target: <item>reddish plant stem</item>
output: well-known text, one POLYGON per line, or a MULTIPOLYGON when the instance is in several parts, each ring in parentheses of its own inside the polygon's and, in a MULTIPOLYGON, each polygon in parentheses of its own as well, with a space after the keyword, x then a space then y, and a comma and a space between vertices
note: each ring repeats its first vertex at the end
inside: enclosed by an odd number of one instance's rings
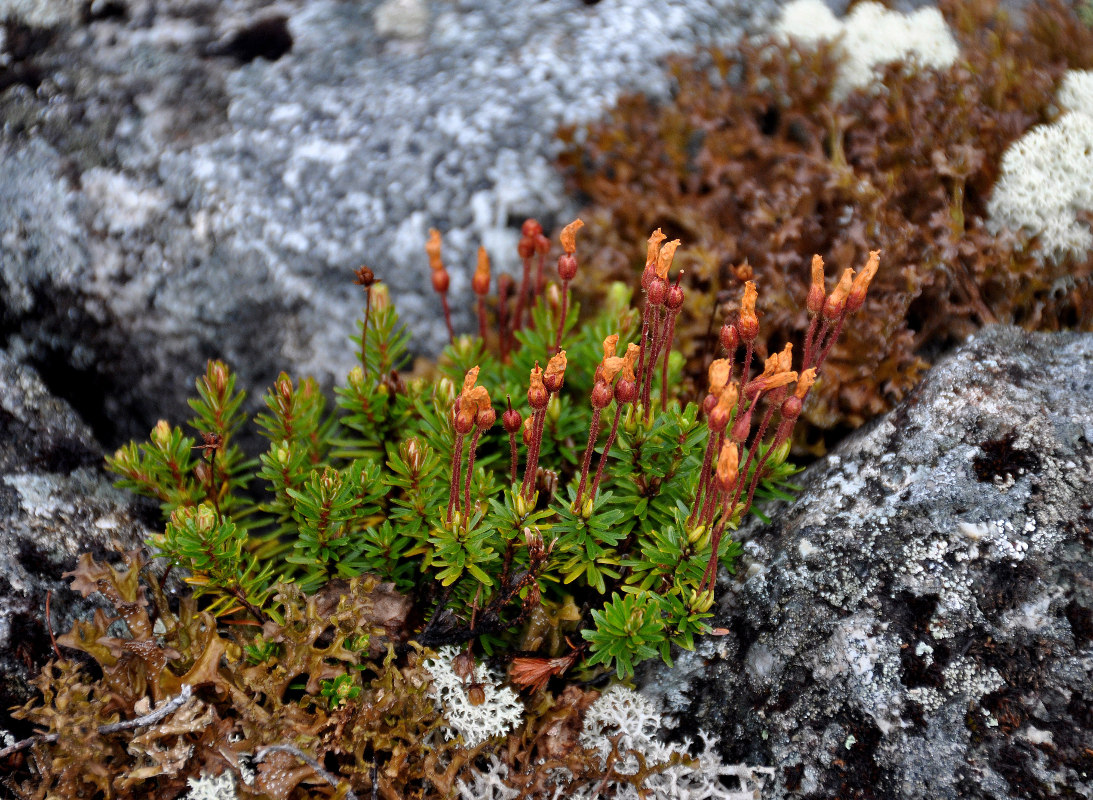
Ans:
POLYGON ((477 311, 479 327, 479 336, 483 343, 483 347, 485 346, 487 325, 486 324, 486 313, 485 298, 480 295, 477 299, 477 311))
MULTIPOLYGON (((706 492, 706 498, 700 519, 703 524, 708 524, 712 521, 713 515, 716 505, 718 492, 715 490, 716 476, 715 470, 711 469, 707 477, 706 492)), ((714 452, 719 454, 724 442, 725 434, 723 431, 718 434, 717 441, 714 452)))
POLYGON ((811 319, 808 330, 806 334, 802 364, 803 364, 802 370, 807 369, 810 365, 810 359, 813 353, 816 343, 816 336, 818 328, 820 316, 819 314, 814 314, 811 319))
POLYGON ((718 554, 720 542, 723 535, 726 524, 727 515, 724 515, 716 527, 711 537, 711 544, 712 548, 711 555, 698 590, 700 593, 708 588, 713 590, 716 580, 716 572, 719 559, 718 554))
POLYGON ((589 436, 583 458, 581 476, 577 492, 575 506, 579 511, 584 490, 586 483, 592 455, 599 432, 600 426, 601 409, 594 406, 590 425, 589 436))
POLYGON ((518 457, 516 437, 516 433, 509 433, 510 449, 510 469, 511 475, 510 480, 510 484, 514 485, 517 478, 517 463, 518 457))
POLYGON ((476 449, 482 429, 476 425, 471 440, 469 447, 467 461, 467 467, 464 492, 464 525, 469 527, 469 519, 471 515, 470 494, 471 486, 473 478, 473 469, 476 453, 476 449))
POLYGON ((662 370, 662 384, 661 407, 662 412, 666 411, 668 394, 668 383, 669 361, 672 346, 674 338, 674 333, 678 311, 670 311, 666 336, 666 340, 664 346, 664 356, 662 370))
POLYGON ((449 335, 450 344, 454 344, 454 330, 451 319, 450 307, 445 294, 441 294, 441 299, 445 320, 449 335))
POLYGON ((446 519, 447 523, 451 523, 453 511, 458 505, 458 490, 462 469, 462 456, 463 434, 456 432, 451 465, 451 477, 449 499, 446 519))
POLYGON ((829 354, 831 349, 841 334, 842 329, 848 312, 844 310, 841 314, 833 330, 824 345, 815 365, 817 369, 824 363, 829 354))
POLYGON ((361 342, 361 353, 362 369, 366 382, 368 376, 367 353, 367 334, 370 322, 371 287, 365 287, 366 301, 366 307, 362 329, 361 342))
POLYGON ((568 309, 569 291, 569 281, 562 279, 562 303, 554 350, 555 354, 559 352, 563 334, 568 309))
POLYGON ((528 501, 534 492, 537 474, 537 468, 546 413, 545 408, 535 411, 533 416, 532 433, 528 456, 522 487, 522 493, 528 501))
MULTIPOLYGON (((730 508, 734 508, 743 490, 744 483, 751 463, 758 450, 774 412, 774 405, 770 403, 762 419, 758 430, 752 440, 751 446, 747 452, 747 456, 739 474, 743 477, 738 482, 732 498, 732 502, 730 508)), ((749 484, 748 502, 741 514, 741 518, 750 508, 750 501, 754 494, 754 489, 758 482, 760 474, 757 468, 749 484)), ((758 395, 752 403, 758 403, 760 398, 758 395)))
POLYGON ((713 430, 709 432, 703 463, 699 475, 699 479, 696 486, 694 504, 690 515, 687 520, 687 525, 690 526, 698 519, 706 484, 708 480, 708 474, 712 460, 712 456, 716 439, 716 434, 713 430))
POLYGON ((500 358, 502 363, 509 363, 510 337, 513 332, 509 329, 508 300, 510 281, 507 275, 502 275, 498 280, 498 317, 500 358))
POLYGON ((639 348, 639 355, 636 370, 640 393, 640 387, 643 380, 644 372, 644 367, 646 358, 650 328, 650 318, 651 305, 647 300, 643 309, 642 328, 641 338, 639 348))
POLYGON ((612 426, 605 444, 589 494, 590 499, 594 502, 603 474, 605 465, 616 437, 623 407, 623 404, 617 404, 612 426))
POLYGON ((546 256, 546 252, 539 252, 537 267, 535 285, 535 296, 538 297, 543 293, 545 283, 544 278, 544 269, 546 256))
POLYGON ((806 342, 806 351, 805 358, 803 362, 803 370, 817 365, 817 352, 830 329, 830 322, 825 319, 822 324, 818 333, 811 343, 811 348, 806 342))
POLYGON ((530 257, 522 259, 522 278, 517 301, 514 324, 514 331, 523 327, 523 314, 528 301, 531 261, 530 257))
POLYGON ((642 386, 641 403, 646 412, 647 422, 652 420, 651 393, 651 384, 653 376, 656 371, 656 364, 659 357, 661 345, 663 341, 665 323, 660 306, 654 306, 650 354, 650 358, 642 378, 642 386))

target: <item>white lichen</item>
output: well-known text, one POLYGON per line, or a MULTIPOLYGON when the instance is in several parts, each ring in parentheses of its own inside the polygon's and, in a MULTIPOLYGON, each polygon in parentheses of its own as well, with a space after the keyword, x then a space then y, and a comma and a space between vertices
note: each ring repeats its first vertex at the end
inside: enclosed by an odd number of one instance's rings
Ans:
POLYGON ((1093 245, 1093 238, 1088 225, 1078 219, 1079 215, 1093 210, 1093 116, 1093 72, 1071 72, 1065 77, 1057 97, 1058 106, 1067 111, 1054 123, 1034 127, 1013 143, 1002 157, 1001 172, 988 205, 988 229, 995 233, 1003 229, 1022 231, 1039 239, 1037 258, 1057 262, 1071 256, 1081 258, 1093 245))
POLYGON ((448 740, 462 735, 464 745, 471 747, 509 732, 521 721, 524 709, 516 693, 509 687, 500 685, 500 680, 492 670, 481 664, 476 665, 474 675, 464 679, 456 675, 452 668, 452 661, 459 653, 458 647, 448 646, 439 650, 436 658, 427 660, 423 665, 432 678, 431 692, 450 726, 444 732, 448 740), (473 684, 482 688, 484 701, 474 706, 468 696, 468 691, 473 684))
POLYGON ((843 21, 839 21, 821 0, 797 0, 786 6, 774 28, 775 33, 805 45, 814 45, 821 41, 833 41, 842 60, 834 89, 835 99, 841 99, 855 89, 874 85, 877 75, 877 68, 890 63, 903 62, 912 67, 941 69, 954 64, 960 49, 937 8, 924 7, 908 15, 890 11, 878 3, 866 2, 858 4, 843 21))
MULTIPOLYGON (((610 780, 605 787, 599 780, 577 785, 566 768, 557 768, 548 794, 536 795, 551 800, 588 800, 608 796, 624 800, 651 798, 658 800, 754 800, 759 797, 764 779, 774 772, 770 768, 723 764, 717 753, 717 739, 700 731, 704 747, 697 759, 690 757, 691 742, 668 746, 658 736, 670 723, 648 699, 630 689, 617 685, 610 688, 590 706, 585 715, 580 744, 598 753, 605 766, 612 750, 611 737, 617 737, 618 760, 611 765, 618 774, 632 775, 638 771, 638 760, 634 753, 640 753, 648 767, 660 766, 662 770, 648 777, 640 788, 610 780), (726 779, 736 783, 736 788, 726 788, 726 779)), ((512 787, 509 767, 492 755, 486 766, 476 770, 469 781, 459 780, 455 783, 461 800, 514 800, 522 794, 512 787)))
POLYGON ((228 770, 217 776, 203 774, 197 778, 188 778, 189 791, 184 800, 236 800, 235 781, 233 773, 228 770))

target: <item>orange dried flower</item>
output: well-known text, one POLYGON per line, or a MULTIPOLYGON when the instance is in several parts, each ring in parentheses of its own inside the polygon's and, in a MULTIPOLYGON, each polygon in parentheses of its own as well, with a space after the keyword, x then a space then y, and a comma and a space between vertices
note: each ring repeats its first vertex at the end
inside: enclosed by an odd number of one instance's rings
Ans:
POLYGON ((731 373, 731 365, 727 359, 716 359, 711 364, 708 370, 709 389, 709 393, 715 395, 720 395, 725 388, 729 380, 731 373))
POLYGON ((738 476, 739 464, 739 451, 736 443, 730 440, 723 444, 717 463, 716 474, 718 482, 722 490, 727 492, 734 487, 738 476))
POLYGON ((854 270, 848 267, 843 273, 836 287, 826 299, 823 309, 823 316, 830 321, 835 321, 841 316, 845 308, 854 277, 854 270))
POLYGON ((862 307, 869 286, 878 269, 880 250, 870 251, 867 263, 854 279, 847 300, 847 313, 854 313, 862 307))
POLYGON ((564 380, 564 375, 567 365, 567 358, 565 349, 560 351, 550 359, 544 375, 544 381, 546 388, 553 392, 559 391, 564 380))
POLYGON ((748 280, 745 284, 744 296, 741 301, 740 319, 738 326, 741 338, 745 342, 753 341, 757 337, 759 330, 758 318, 755 312, 755 306, 757 299, 757 290, 753 281, 748 280))
POLYGON ((674 258, 674 254, 680 245, 680 240, 676 239, 664 244, 660 250, 657 259, 656 273, 659 278, 666 280, 674 258))
POLYGON ((810 390, 816 379, 817 370, 814 366, 801 372, 798 378, 794 394, 797 398, 804 400, 810 390))
POLYGON ((822 311, 826 295, 825 282, 824 263, 821 255, 813 255, 811 267, 811 283, 806 302, 807 309, 810 315, 814 315, 822 311))
MULTIPOLYGON (((544 383, 543 372, 537 360, 530 374, 530 382, 528 392, 528 400, 533 409, 539 410, 545 407, 549 400, 549 393, 544 383)), ((525 426, 525 435, 528 432, 525 426)))
POLYGON ((634 371, 634 367, 637 362, 640 352, 640 347, 632 342, 627 345, 627 351, 623 358, 624 362, 622 370, 622 379, 629 381, 635 381, 636 377, 634 371))
POLYGON ((619 338, 619 334, 611 334, 603 340, 603 344, 604 360, 615 356, 619 338))
POLYGON ((565 254, 572 255, 576 250, 576 233, 585 225, 582 219, 578 218, 563 228, 559 238, 565 254))
POLYGON ((441 249, 442 241, 440 232, 435 228, 429 230, 429 237, 425 247, 429 262, 430 269, 434 271, 439 271, 444 269, 444 265, 441 258, 441 249))
POLYGON ((659 250, 663 241, 667 238, 660 228, 657 228, 650 236, 648 240, 648 246, 646 264, 651 265, 657 263, 659 250))

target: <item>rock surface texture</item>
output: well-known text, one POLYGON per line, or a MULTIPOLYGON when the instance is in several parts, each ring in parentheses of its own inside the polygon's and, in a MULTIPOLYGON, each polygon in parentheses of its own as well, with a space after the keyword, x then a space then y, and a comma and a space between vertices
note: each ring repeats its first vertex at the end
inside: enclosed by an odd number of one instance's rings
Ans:
POLYGON ((72 400, 108 447, 147 432, 158 417, 183 418, 185 397, 208 357, 221 357, 239 371, 244 385, 264 389, 282 368, 330 382, 352 365, 349 336, 363 301, 351 271, 364 262, 389 284, 420 350, 436 350, 445 337, 423 250, 428 228, 443 230, 458 325, 470 327, 470 277, 476 247, 484 243, 500 267, 513 260, 520 222, 534 214, 550 229, 574 212, 551 165, 559 124, 597 116, 624 89, 665 95, 670 87, 663 57, 731 40, 769 14, 774 0, 617 0, 596 4, 559 0, 514 5, 504 0, 307 0, 201 0, 78 2, 71 0, 22 0, 0 5, 0 141, 0 249, 0 345, 37 366, 56 393, 72 400))
POLYGON ((773 525, 745 530, 746 554, 736 580, 721 582, 725 597, 717 622, 731 631, 650 678, 648 686, 685 725, 716 731, 730 747, 728 758, 776 768, 765 798, 1089 798, 1093 793, 1093 335, 1029 335, 1011 327, 984 330, 936 367, 903 405, 851 439, 805 474, 799 501, 775 512, 773 525))
POLYGON ((27 699, 27 681, 52 655, 45 613, 46 593, 52 591, 52 626, 57 636, 69 630, 75 617, 90 605, 69 589, 62 572, 75 568, 77 556, 88 551, 100 559, 116 545, 125 548, 137 547, 149 534, 143 523, 141 509, 131 496, 113 489, 102 468, 102 453, 86 426, 66 403, 51 396, 34 371, 15 362, 8 354, 0 350, 0 711, 27 699))

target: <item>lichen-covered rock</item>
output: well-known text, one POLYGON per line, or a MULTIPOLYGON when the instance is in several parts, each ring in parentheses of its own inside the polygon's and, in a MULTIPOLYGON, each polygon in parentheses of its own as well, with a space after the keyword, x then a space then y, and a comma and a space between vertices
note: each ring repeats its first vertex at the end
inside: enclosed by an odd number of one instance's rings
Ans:
POLYGON ((798 502, 776 511, 774 524, 744 531, 746 556, 735 579, 722 581, 723 602, 717 623, 730 631, 680 659, 675 671, 658 671, 648 683, 689 731, 697 725, 719 735, 729 758, 776 769, 763 797, 848 798, 1076 798, 1093 794, 1093 335, 1029 335, 1009 326, 986 329, 933 369, 907 401, 806 472, 798 502))
POLYGON ((65 4, 27 1, 12 5, 13 22, 0 43, 0 245, 0 322, 33 364, 55 371, 49 382, 73 402, 109 447, 146 432, 158 417, 187 417, 184 399, 208 357, 220 357, 239 370, 243 386, 265 388, 282 368, 329 383, 353 365, 348 337, 364 302, 351 271, 364 262, 389 284, 419 351, 437 350, 447 336, 429 280, 424 245, 429 227, 443 230, 457 324, 469 329, 473 305, 469 279, 477 246, 484 243, 499 268, 513 268, 519 226, 526 216, 539 216, 548 229, 576 211, 552 165, 558 124, 599 115, 625 89, 666 96, 671 84, 663 56, 728 41, 767 15, 775 3, 734 0, 629 0, 598 4, 556 0, 515 5, 504 0, 386 4, 332 0, 252 0, 85 3, 81 21, 42 31, 28 9, 65 4))
POLYGON ((101 559, 115 545, 131 549, 148 537, 141 511, 132 498, 113 488, 101 467, 103 453, 86 426, 66 403, 51 396, 35 372, 0 350, 0 711, 29 697, 27 681, 52 654, 45 612, 46 593, 52 591, 52 627, 57 636, 69 630, 76 615, 90 606, 69 589, 62 573, 75 567, 78 555, 88 551, 101 559))

